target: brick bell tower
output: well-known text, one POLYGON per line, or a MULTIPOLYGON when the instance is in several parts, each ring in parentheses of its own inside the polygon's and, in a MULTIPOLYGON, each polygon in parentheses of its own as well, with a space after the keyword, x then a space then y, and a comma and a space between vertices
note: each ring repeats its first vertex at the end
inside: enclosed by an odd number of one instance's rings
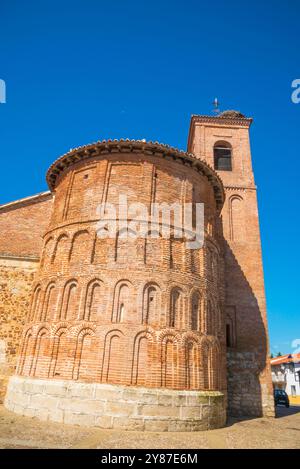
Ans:
POLYGON ((274 416, 273 394, 270 369, 268 361, 268 336, 263 272, 256 189, 252 168, 249 135, 249 128, 253 120, 236 111, 226 111, 216 116, 192 115, 188 139, 188 152, 205 161, 215 169, 222 180, 225 188, 226 198, 221 214, 224 240, 225 278, 226 288, 225 305, 227 353, 228 389, 228 409, 230 415, 274 416))

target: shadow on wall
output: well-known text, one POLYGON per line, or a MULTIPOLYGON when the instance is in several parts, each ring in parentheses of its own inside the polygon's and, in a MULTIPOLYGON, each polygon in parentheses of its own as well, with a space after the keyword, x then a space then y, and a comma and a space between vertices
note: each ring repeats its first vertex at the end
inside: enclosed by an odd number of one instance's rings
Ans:
MULTIPOLYGON (((228 397, 228 415, 236 417, 248 417, 272 416, 274 411, 274 404, 271 380, 269 373, 269 367, 266 361, 268 349, 267 333, 262 318, 262 313, 256 297, 245 276, 238 261, 229 244, 224 239, 225 255, 225 274, 226 296, 225 303, 227 342, 227 375, 228 397)), ((245 259, 244 264, 252 263, 255 270, 257 254, 253 252, 253 259, 245 258, 247 252, 243 250, 243 245, 236 244, 235 249, 241 259, 245 259)), ((265 301, 263 295, 261 301, 265 301)))

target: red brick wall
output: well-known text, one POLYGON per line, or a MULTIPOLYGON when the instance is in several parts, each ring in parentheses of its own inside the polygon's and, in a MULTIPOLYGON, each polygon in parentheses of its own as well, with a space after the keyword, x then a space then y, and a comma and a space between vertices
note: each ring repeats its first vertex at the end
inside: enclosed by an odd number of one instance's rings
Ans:
POLYGON ((41 266, 35 280, 28 319, 24 332, 18 371, 22 375, 138 385, 153 387, 160 386, 177 389, 211 389, 226 390, 225 349, 225 333, 223 317, 221 313, 224 298, 222 250, 219 244, 218 219, 213 189, 207 178, 195 170, 173 161, 147 155, 126 153, 114 153, 107 157, 94 157, 70 167, 58 181, 51 223, 45 235, 41 266), (206 243, 204 248, 191 253, 182 240, 154 239, 99 239, 96 235, 97 217, 96 208, 100 201, 116 202, 121 191, 129 194, 128 202, 143 202, 149 207, 152 201, 170 203, 196 200, 205 204, 206 243))
POLYGON ((224 314, 230 333, 230 345, 227 350, 228 374, 228 400, 230 413, 234 415, 273 415, 273 399, 270 368, 268 362, 268 335, 259 225, 255 184, 252 169, 249 139, 249 121, 241 119, 208 118, 204 116, 192 117, 188 150, 205 160, 214 167, 214 144, 219 141, 229 143, 232 149, 232 171, 217 171, 225 186, 226 200, 221 214, 224 237, 224 241, 226 293, 224 314))
POLYGON ((0 255, 8 255, 20 257, 39 257, 42 245, 42 237, 49 223, 52 209, 52 194, 47 194, 40 197, 30 198, 4 206, 0 206, 0 255))
POLYGON ((4 395, 8 378, 15 372, 16 360, 22 331, 28 311, 34 275, 37 269, 42 243, 42 236, 50 220, 50 215, 52 208, 52 193, 25 199, 0 207, 0 403, 4 395))

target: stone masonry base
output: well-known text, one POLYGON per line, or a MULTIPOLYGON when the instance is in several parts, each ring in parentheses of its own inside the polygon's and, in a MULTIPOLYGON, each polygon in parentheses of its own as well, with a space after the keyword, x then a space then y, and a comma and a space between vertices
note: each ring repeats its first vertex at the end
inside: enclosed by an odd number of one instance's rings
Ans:
POLYGON ((104 384, 82 383, 64 380, 52 380, 14 376, 10 378, 4 407, 18 414, 69 424, 92 426, 109 429, 137 430, 142 431, 194 431, 205 430, 222 427, 226 421, 225 396, 221 392, 211 391, 182 391, 162 389, 154 389, 104 384))

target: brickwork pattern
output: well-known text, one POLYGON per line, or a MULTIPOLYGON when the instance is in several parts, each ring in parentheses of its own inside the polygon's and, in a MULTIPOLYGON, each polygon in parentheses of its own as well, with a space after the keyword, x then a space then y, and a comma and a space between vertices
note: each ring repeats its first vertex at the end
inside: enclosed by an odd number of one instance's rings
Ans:
POLYGON ((52 210, 52 193, 47 193, 42 195, 24 199, 13 203, 0 206, 0 255, 2 255, 25 258, 39 258, 43 241, 42 237, 48 226, 52 210))
MULTIPOLYGON (((103 386, 129 386, 136 394, 140 391, 178 393, 179 401, 183 393, 203 393, 220 392, 223 405, 215 404, 210 394, 208 414, 220 415, 219 420, 204 424, 205 429, 220 425, 228 399, 229 413, 233 415, 273 416, 274 412, 271 377, 268 361, 268 334, 256 192, 252 169, 249 135, 251 121, 232 111, 224 117, 192 116, 188 145, 189 154, 153 142, 117 141, 100 142, 73 150, 56 161, 47 172, 47 180, 52 193, 38 203, 22 202, 13 207, 0 208, 0 228, 9 235, 0 238, 0 254, 41 258, 41 263, 34 281, 21 343, 17 377, 12 378, 12 386, 7 395, 7 402, 16 412, 34 414, 33 403, 40 418, 50 418, 47 410, 31 396, 21 397, 27 383, 51 383, 60 387, 60 392, 69 393, 72 386, 104 391, 103 386), (99 215, 97 208, 100 202, 117 203, 120 193, 126 193, 129 203, 140 202, 151 208, 152 203, 201 202, 205 204, 205 241, 202 250, 187 250, 183 239, 161 237, 161 224, 157 230, 157 238, 124 239, 119 231, 114 239, 100 239, 96 234, 99 215), (232 171, 214 171, 214 146, 231 148, 232 171)), ((3 314, 13 330, 5 329, 6 340, 11 337, 11 346, 20 339, 14 333, 15 323, 10 314, 10 295, 0 297, 3 314)), ((6 360, 6 341, 0 344, 0 361, 6 360)), ((60 422, 73 416, 64 412, 58 412, 60 422)), ((132 428, 137 414, 136 407, 127 426, 132 428)), ((74 417, 78 421, 95 421, 94 417, 74 417)), ((122 423, 117 420, 108 419, 113 428, 122 423)), ((52 396, 50 388, 45 385, 43 392, 52 396)), ((151 423, 138 421, 145 430, 151 423)), ((22 306, 22 313, 17 322, 23 323, 24 311, 22 306)), ((184 418, 181 410, 175 420, 184 418)), ((15 274, 13 269, 3 276, 15 274)), ((161 412, 156 401, 156 411, 161 412)))
POLYGON ((6 386, 9 376, 13 374, 15 370, 17 358, 17 354, 25 321, 27 316, 34 276, 37 267, 35 263, 31 263, 25 266, 23 262, 0 258, 0 359, 0 402, 2 402, 5 394, 6 386))
POLYGON ((193 116, 191 122, 188 146, 188 151, 212 165, 214 164, 214 147, 220 143, 231 148, 232 171, 217 171, 224 184, 226 197, 221 214, 224 239, 223 247, 225 267, 226 291, 224 305, 226 326, 230 329, 230 336, 227 365, 229 414, 233 415, 274 416, 274 404, 270 368, 268 358, 269 346, 260 236, 256 191, 252 167, 249 134, 251 120, 243 118, 224 118, 200 116, 193 116))
POLYGON ((215 219, 218 215, 213 191, 208 179, 175 163, 150 156, 125 154, 111 154, 109 158, 97 157, 74 165, 58 180, 51 223, 45 235, 40 267, 35 281, 27 323, 24 330, 18 369, 18 374, 43 378, 64 379, 178 389, 226 390, 224 324, 222 312, 222 300, 224 295, 221 253, 215 219), (171 204, 185 201, 205 203, 206 238, 204 247, 194 252, 186 248, 184 239, 164 239, 159 232, 157 238, 122 239, 120 232, 113 238, 100 239, 97 235, 97 201, 117 203, 120 192, 126 193, 129 202, 143 202, 148 208, 154 202, 171 204))

